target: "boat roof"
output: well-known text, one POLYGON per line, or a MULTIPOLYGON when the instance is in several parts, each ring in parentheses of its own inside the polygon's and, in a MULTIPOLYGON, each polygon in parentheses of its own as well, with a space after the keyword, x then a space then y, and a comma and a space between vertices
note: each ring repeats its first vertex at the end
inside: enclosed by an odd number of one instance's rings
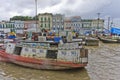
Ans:
POLYGON ((32 41, 26 40, 28 41, 24 40, 19 41, 21 42, 30 43, 58 43, 60 42, 48 41, 41 41, 43 42, 39 41, 32 41))

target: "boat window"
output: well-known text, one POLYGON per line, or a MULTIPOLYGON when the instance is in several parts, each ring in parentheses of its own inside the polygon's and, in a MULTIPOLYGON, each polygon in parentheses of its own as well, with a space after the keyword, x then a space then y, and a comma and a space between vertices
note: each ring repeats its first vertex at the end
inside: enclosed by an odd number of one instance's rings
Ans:
POLYGON ((20 55, 22 48, 23 47, 15 47, 14 54, 19 55, 20 55))
POLYGON ((32 49, 32 52, 36 53, 36 49, 32 49))
POLYGON ((88 57, 88 49, 81 49, 80 52, 80 57, 84 58, 82 57, 88 57))
POLYGON ((46 58, 57 59, 57 55, 58 51, 56 50, 48 50, 46 56, 46 58))
POLYGON ((50 43, 50 47, 58 47, 58 43, 50 43))

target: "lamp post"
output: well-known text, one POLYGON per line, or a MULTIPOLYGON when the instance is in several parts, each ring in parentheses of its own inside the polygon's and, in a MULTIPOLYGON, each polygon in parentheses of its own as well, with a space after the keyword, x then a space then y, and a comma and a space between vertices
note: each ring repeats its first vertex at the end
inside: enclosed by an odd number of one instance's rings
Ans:
POLYGON ((111 27, 113 26, 113 18, 110 24, 110 29, 111 31, 111 27))
POLYGON ((59 36, 59 27, 60 29, 59 24, 57 28, 58 30, 58 38, 59 36))
POLYGON ((98 19, 97 26, 97 32, 96 34, 98 37, 99 25, 100 13, 97 13, 98 17, 97 21, 98 19))
POLYGON ((64 28, 62 24, 62 29, 60 30, 64 30, 64 28))
POLYGON ((110 23, 110 17, 108 17, 108 29, 109 31, 110 23))
POLYGON ((100 17, 100 13, 97 13, 98 17, 97 29, 99 29, 99 23, 100 17))
POLYGON ((37 31, 37 0, 35 0, 35 14, 36 26, 36 33, 37 31))

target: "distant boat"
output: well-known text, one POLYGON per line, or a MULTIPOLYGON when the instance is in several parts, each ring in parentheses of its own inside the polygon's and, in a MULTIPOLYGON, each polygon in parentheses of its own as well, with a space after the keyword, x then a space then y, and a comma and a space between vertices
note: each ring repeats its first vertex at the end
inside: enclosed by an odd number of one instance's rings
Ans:
POLYGON ((102 38, 98 38, 104 43, 117 43, 117 40, 113 39, 102 38))
POLYGON ((50 41, 41 41, 43 42, 37 41, 22 41, 19 43, 8 43, 6 49, 7 50, 0 50, 0 56, 1 61, 4 61, 16 64, 22 66, 32 68, 39 69, 56 70, 72 69, 79 68, 87 66, 88 60, 88 50, 83 47, 83 46, 78 43, 80 42, 68 42, 61 44, 63 43, 58 43, 50 41))
MULTIPOLYGON (((120 29, 119 28, 111 27, 111 30, 106 33, 105 31, 104 33, 101 37, 99 34, 98 39, 105 43, 120 43, 120 35, 119 37, 120 33, 120 29)), ((106 29, 106 31, 107 31, 107 30, 106 29)))
POLYGON ((98 39, 102 41, 104 43, 120 43, 120 39, 114 39, 101 36, 98 36, 98 39))

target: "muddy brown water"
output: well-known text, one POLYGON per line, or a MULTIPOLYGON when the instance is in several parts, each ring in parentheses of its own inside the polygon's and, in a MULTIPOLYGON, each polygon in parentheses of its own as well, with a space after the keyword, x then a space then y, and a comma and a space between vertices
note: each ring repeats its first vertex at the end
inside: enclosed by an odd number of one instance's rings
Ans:
POLYGON ((11 64, 0 62, 0 80, 120 80, 120 44, 106 44, 100 43, 100 45, 95 47, 85 47, 89 49, 89 62, 87 67, 79 69, 72 70, 58 71, 39 70, 38 70, 27 68, 22 67, 17 65, 11 64))

